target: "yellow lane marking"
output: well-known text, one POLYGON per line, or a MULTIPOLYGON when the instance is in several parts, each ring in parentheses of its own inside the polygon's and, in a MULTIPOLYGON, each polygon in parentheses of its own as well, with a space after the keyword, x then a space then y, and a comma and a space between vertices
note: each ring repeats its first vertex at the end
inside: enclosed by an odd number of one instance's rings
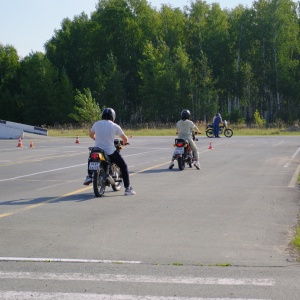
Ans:
MULTIPOLYGON (((3 217, 11 216, 19 212, 25 211, 28 210, 40 207, 44 205, 72 195, 87 191, 89 189, 91 189, 91 185, 87 187, 83 188, 63 195, 58 197, 52 198, 43 202, 27 206, 10 213, 0 214, 0 218, 5 218, 3 217)), ((153 169, 160 166, 167 164, 169 162, 166 162, 161 164, 153 166, 149 168, 144 169, 140 171, 134 172, 128 175, 133 176, 146 171, 149 170, 153 169)))
POLYGON ((129 175, 131 176, 138 175, 136 174, 142 173, 144 172, 155 168, 158 167, 165 165, 169 163, 169 161, 167 162, 163 162, 165 163, 160 164, 144 169, 140 171, 133 172, 129 175))
POLYGON ((52 198, 48 200, 44 201, 40 203, 30 205, 14 211, 14 212, 2 214, 0 214, 0 218, 1 218, 13 215, 19 212, 28 210, 40 207, 48 203, 54 202, 55 201, 66 197, 72 195, 76 194, 80 192, 85 191, 91 188, 92 187, 86 187, 63 195, 58 197, 52 198))
MULTIPOLYGON (((17 210, 13 212, 4 214, 0 214, 0 218, 1 218, 13 215, 19 212, 28 210, 36 208, 63 198, 66 197, 83 192, 88 191, 86 190, 91 189, 91 185, 87 187, 83 188, 63 195, 58 197, 52 198, 50 199, 37 204, 30 205, 23 208, 17 210)), ((138 174, 142 173, 167 164, 170 162, 168 161, 163 163, 162 163, 142 170, 130 173, 129 176, 134 176, 138 174)))

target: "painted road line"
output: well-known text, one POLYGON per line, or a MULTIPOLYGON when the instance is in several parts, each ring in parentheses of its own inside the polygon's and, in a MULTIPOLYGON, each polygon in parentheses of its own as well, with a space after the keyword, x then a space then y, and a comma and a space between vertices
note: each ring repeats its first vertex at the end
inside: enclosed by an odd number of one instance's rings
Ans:
POLYGON ((92 187, 86 187, 72 192, 71 192, 62 196, 52 198, 36 204, 26 206, 22 208, 16 210, 12 212, 3 214, 0 214, 0 218, 2 218, 13 215, 20 212, 32 209, 42 206, 48 203, 53 203, 51 202, 57 201, 71 195, 76 194, 80 192, 85 191, 91 188, 92 187))
POLYGON ((70 154, 64 155, 66 154, 53 156, 41 157, 35 157, 33 158, 32 156, 28 157, 22 157, 22 159, 20 160, 14 161, 8 164, 3 164, 2 166, 4 167, 9 166, 22 164, 27 163, 31 163, 43 161, 49 160, 57 158, 71 157, 76 156, 83 154, 83 152, 78 152, 70 154))
MULTIPOLYGON (((53 262, 74 263, 93 263, 114 264, 139 264, 142 262, 140 261, 134 261, 114 260, 101 260, 81 259, 74 259, 54 258, 37 258, 9 257, 0 257, 0 261, 5 262, 11 261, 32 262, 53 262)), ((1 275, 0 273, 0 277, 1 279, 1 275)))
POLYGON ((23 291, 25 292, 7 291, 0 291, 1 299, 12 300, 20 300, 18 299, 27 300, 37 299, 42 300, 55 300, 59 299, 64 300, 271 300, 269 299, 265 299, 235 298, 212 298, 178 297, 174 297, 154 296, 146 295, 142 296, 134 295, 118 295, 102 294, 80 293, 51 293, 33 292, 23 291))
POLYGON ((300 150, 300 147, 299 147, 292 156, 289 162, 288 162, 284 165, 285 169, 287 166, 288 168, 291 162, 298 154, 300 150))
POLYGON ((117 295, 103 294, 81 293, 51 293, 33 292, 23 291, 25 292, 7 291, 0 291, 1 299, 12 300, 20 300, 18 299, 27 300, 37 299, 42 300, 55 300, 59 299, 64 300, 271 300, 269 299, 265 299, 235 298, 198 298, 192 297, 174 297, 154 296, 146 295, 142 296, 136 295, 117 295))
MULTIPOLYGON (((81 189, 76 190, 58 197, 55 197, 36 204, 30 205, 19 209, 9 213, 1 214, 0 213, 0 218, 11 216, 19 212, 28 210, 36 208, 44 205, 48 203, 52 203, 53 202, 75 194, 80 194, 78 193, 84 192, 92 188, 93 187, 89 186, 81 189)), ((59 170, 71 168, 84 165, 86 164, 81 164, 79 165, 71 166, 52 170, 44 171, 36 173, 24 175, 23 176, 15 177, 12 179, 17 179, 32 176, 43 173, 52 172, 59 170)), ((138 172, 128 174, 131 176, 137 175, 139 173, 155 168, 160 165, 145 169, 138 172)), ((13 180, 11 179, 3 179, 5 180, 0 180, 0 182, 2 181, 13 180)), ((167 164, 167 162, 163 164, 161 165, 167 164)))
POLYGON ((29 177, 42 174, 58 171, 66 169, 68 169, 85 165, 87 165, 87 163, 83 164, 76 165, 60 168, 44 171, 28 174, 14 177, 5 179, 1 179, 0 182, 8 181, 12 180, 16 180, 17 179, 29 177))
POLYGON ((289 188, 296 188, 294 187, 298 186, 298 177, 300 173, 300 166, 299 164, 293 175, 291 180, 288 185, 289 188))
POLYGON ((216 278, 186 277, 182 276, 178 277, 160 276, 129 275, 113 274, 97 274, 75 273, 50 273, 28 272, 0 272, 0 279, 28 279, 37 280, 82 281, 107 282, 116 282, 139 283, 175 284, 200 285, 214 285, 243 286, 275 286, 275 280, 271 278, 216 278))

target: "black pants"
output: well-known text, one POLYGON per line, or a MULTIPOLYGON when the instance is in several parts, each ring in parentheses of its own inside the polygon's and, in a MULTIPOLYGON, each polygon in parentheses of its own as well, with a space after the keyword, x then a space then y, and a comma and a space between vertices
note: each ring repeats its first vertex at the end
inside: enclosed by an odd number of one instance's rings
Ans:
POLYGON ((115 151, 113 154, 109 155, 110 158, 112 162, 116 164, 120 169, 121 170, 123 179, 124 185, 125 188, 129 187, 130 183, 129 176, 128 168, 126 163, 123 158, 118 151, 115 151))
MULTIPOLYGON (((130 183, 129 178, 129 174, 127 165, 123 158, 118 151, 115 151, 113 154, 109 155, 108 155, 112 163, 115 163, 120 169, 122 173, 122 176, 125 188, 129 187, 130 183)), ((92 172, 88 172, 90 177, 92 176, 92 172)))

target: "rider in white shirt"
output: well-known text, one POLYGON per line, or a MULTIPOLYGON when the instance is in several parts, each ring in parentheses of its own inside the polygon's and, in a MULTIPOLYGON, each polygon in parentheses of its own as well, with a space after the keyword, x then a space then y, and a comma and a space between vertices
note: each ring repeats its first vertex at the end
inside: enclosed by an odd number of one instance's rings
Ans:
MULTIPOLYGON (((181 118, 182 119, 177 122, 176 126, 178 137, 179 138, 183 139, 188 141, 193 151, 194 158, 195 158, 194 165, 199 171, 200 169, 199 156, 197 147, 195 143, 192 138, 192 131, 196 132, 201 133, 197 126, 191 121, 189 120, 191 115, 190 111, 186 109, 181 112, 181 118)), ((170 164, 169 169, 172 169, 174 165, 174 159, 172 155, 172 159, 170 164)))
MULTIPOLYGON (((127 165, 121 155, 116 149, 114 145, 114 140, 116 135, 120 136, 125 146, 128 142, 128 138, 124 133, 120 126, 114 123, 116 116, 115 111, 111 108, 105 108, 102 113, 102 120, 95 122, 90 130, 89 136, 95 141, 95 147, 98 147, 104 150, 111 160, 114 163, 121 169, 125 190, 125 195, 132 195, 136 194, 130 185, 129 174, 127 165)), ((89 185, 92 181, 92 175, 93 174, 89 173, 85 180, 84 185, 89 185)))

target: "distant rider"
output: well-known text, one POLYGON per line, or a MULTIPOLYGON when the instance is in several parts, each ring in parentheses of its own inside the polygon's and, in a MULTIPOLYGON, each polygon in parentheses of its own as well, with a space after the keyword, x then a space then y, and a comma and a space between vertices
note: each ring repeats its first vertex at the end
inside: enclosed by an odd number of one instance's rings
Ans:
MULTIPOLYGON (((197 132, 201 134, 200 130, 198 128, 193 122, 189 120, 191 115, 190 111, 186 109, 184 109, 181 113, 181 118, 182 119, 177 122, 176 126, 178 137, 179 138, 183 139, 188 141, 193 151, 194 159, 195 159, 194 164, 195 167, 199 170, 200 170, 199 156, 197 147, 195 143, 192 138, 192 133, 193 131, 197 132)), ((174 159, 172 155, 172 159, 170 164, 169 169, 172 169, 174 165, 174 159)))
MULTIPOLYGON (((89 136, 95 141, 95 147, 98 147, 104 150, 109 157, 111 161, 117 165, 121 170, 124 183, 125 191, 125 195, 132 195, 136 194, 132 187, 130 185, 129 174, 127 165, 121 155, 116 149, 114 145, 114 140, 116 135, 120 136, 125 146, 128 142, 128 138, 124 133, 120 126, 114 123, 116 116, 115 111, 111 108, 105 108, 102 113, 102 120, 96 121, 90 130, 89 136)), ((84 185, 89 185, 92 181, 92 174, 88 170, 88 175, 85 180, 84 185)))

